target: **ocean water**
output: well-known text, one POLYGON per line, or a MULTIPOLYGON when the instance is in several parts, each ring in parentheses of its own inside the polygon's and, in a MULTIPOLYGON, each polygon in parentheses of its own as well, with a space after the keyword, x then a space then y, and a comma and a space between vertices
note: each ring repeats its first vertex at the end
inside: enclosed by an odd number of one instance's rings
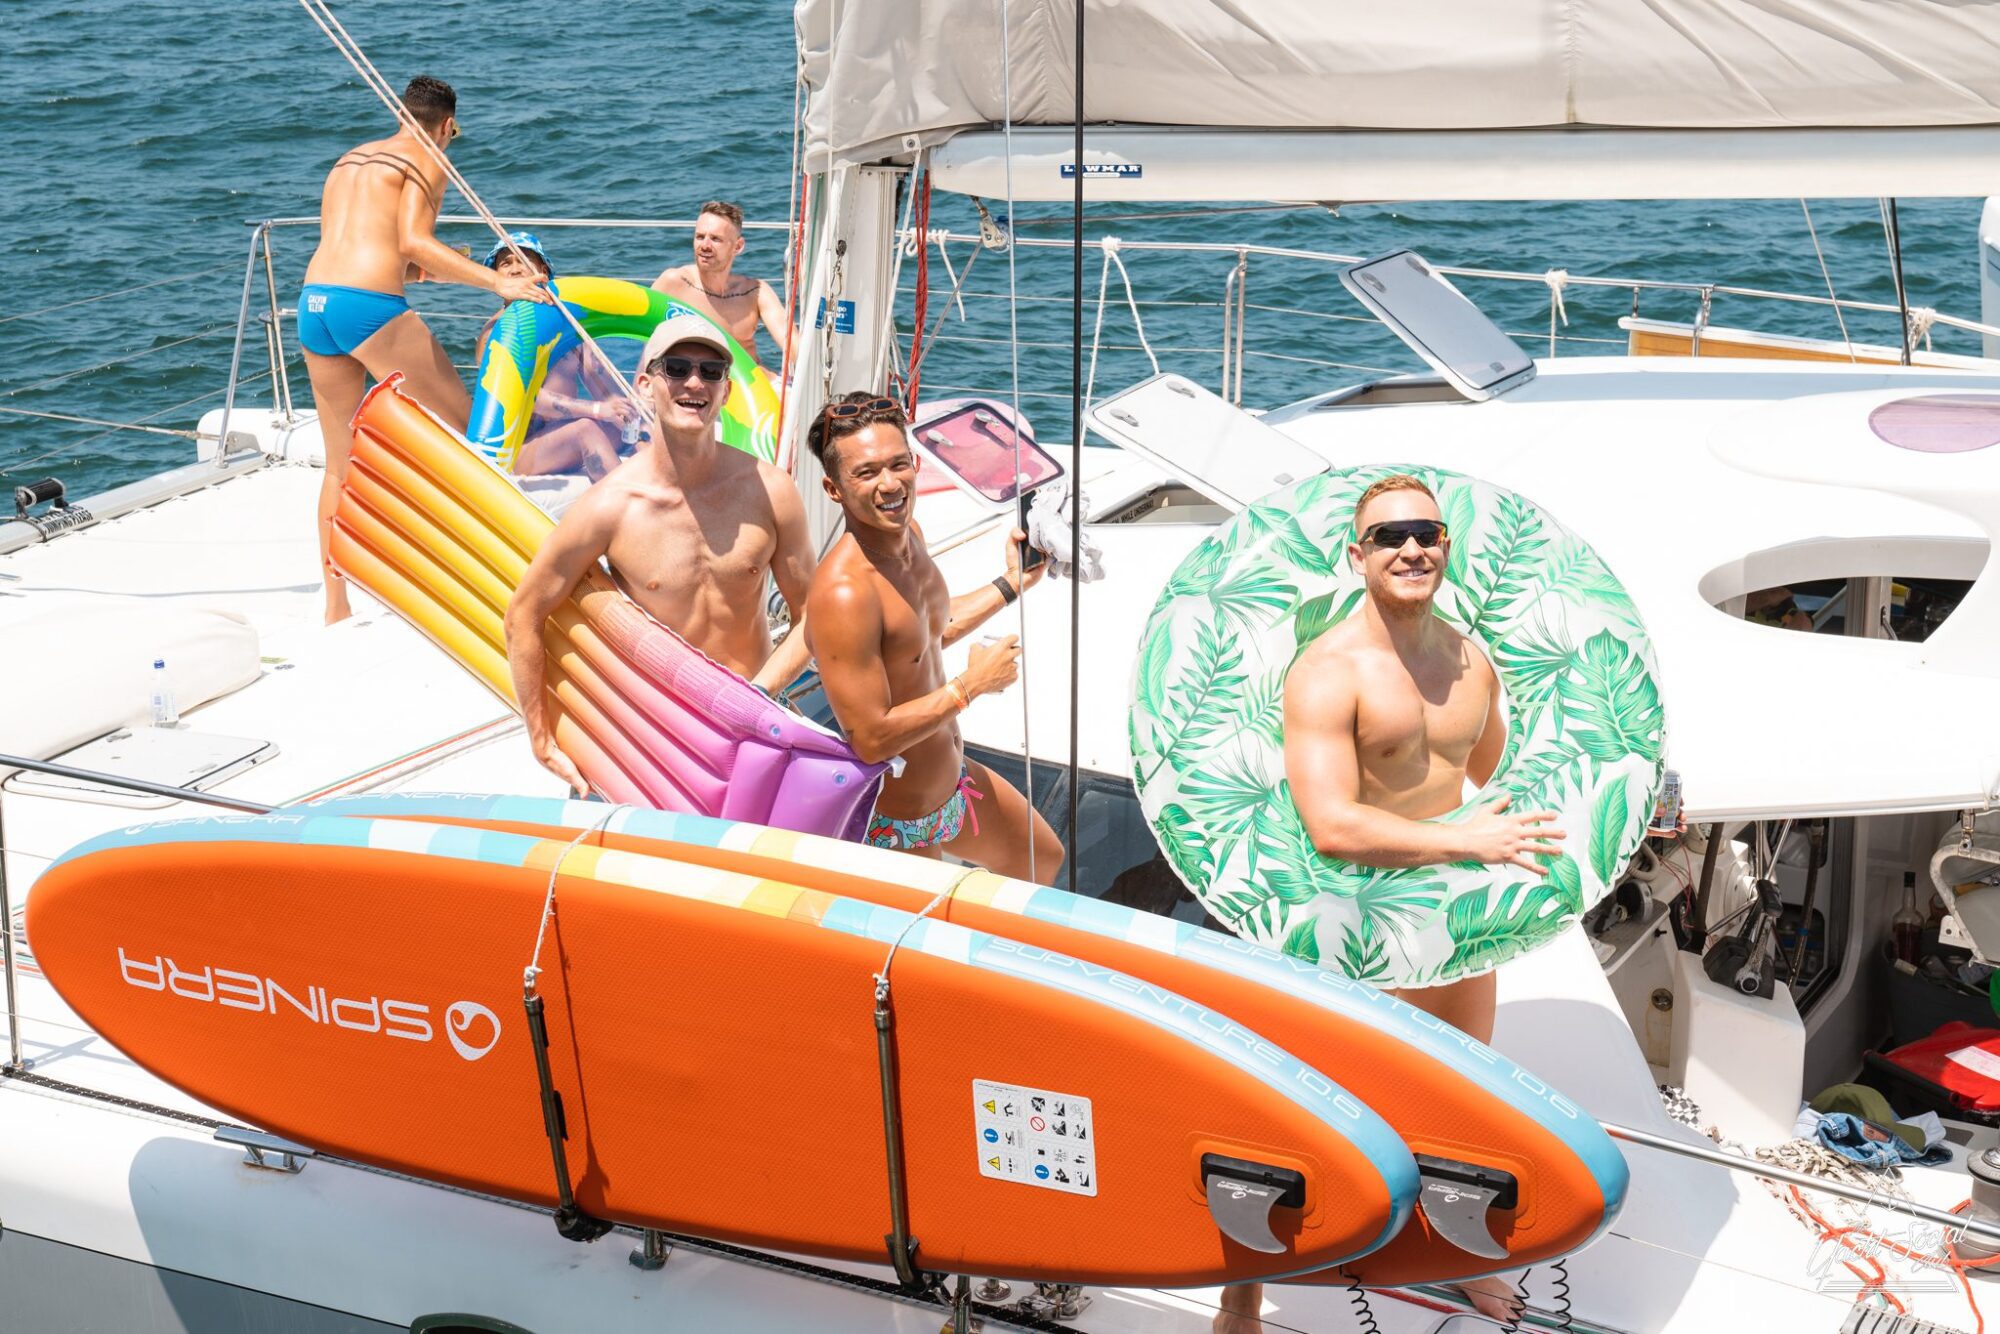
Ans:
MULTIPOLYGON (((13 0, 0 56, 9 140, 0 175, 0 406, 185 429, 223 399, 253 219, 313 216, 325 168, 352 143, 390 132, 391 120, 300 7, 285 0, 13 0)), ((465 131, 453 159, 496 213, 577 218, 686 218, 712 196, 737 200, 753 218, 784 220, 790 198, 793 100, 790 7, 773 1, 690 0, 675 6, 509 0, 338 0, 334 9, 394 85, 425 71, 455 84, 465 131)), ((1409 245, 1442 264, 1720 283, 1820 294, 1826 288, 1797 199, 1743 203, 1429 204, 1092 220, 1089 231, 1128 239, 1267 244, 1362 255, 1409 245)), ((983 252, 950 305, 951 278, 932 250, 930 320, 945 316, 922 366, 925 394, 1012 387, 1009 306, 1018 314, 1022 403, 1052 440, 1065 434, 1070 368, 1069 254, 1022 247, 1011 275, 1004 253, 983 252)), ((1414 361, 1398 344, 1364 323, 1330 266, 1259 259, 1250 264, 1245 402, 1266 407, 1414 361)), ((0 488, 53 473, 77 496, 192 458, 192 440, 0 414, 0 488)), ((1148 342, 1162 365, 1214 385, 1220 375, 1221 295, 1234 256, 1125 252, 1148 342)), ((1976 200, 1902 201, 1905 264, 1912 303, 1977 317, 1976 200)), ((1841 296, 1889 302, 1894 292, 1874 201, 1811 201, 1829 273, 1841 296)), ((648 279, 687 256, 685 234, 602 229, 544 230, 559 271, 648 279)), ((1094 383, 1111 390, 1150 369, 1114 270, 1094 383)), ((1631 293, 1569 291, 1567 336, 1561 355, 1613 350, 1631 293)), ((465 359, 492 298, 469 289, 412 288, 448 348, 465 359)), ((1547 338, 1547 288, 1469 283, 1466 290, 1511 331, 1547 338)), ((1721 300, 1713 319, 1777 332, 1837 336, 1825 309, 1721 300)), ((261 313, 271 302, 257 272, 240 402, 272 401, 261 313)), ((313 240, 309 227, 274 234, 278 298, 289 308, 313 240)), ((778 279, 784 260, 780 236, 754 234, 738 271, 778 279)), ((969 234, 977 223, 968 200, 937 195, 931 223, 969 234)), ((1023 205, 1022 236, 1067 236, 1063 209, 1023 205)), ((1693 300, 1650 293, 1641 313, 1687 320, 1693 300)), ((1855 337, 1893 343, 1894 317, 1849 318, 1855 337)), ((310 402, 290 320, 283 320, 295 398, 310 402)), ((486 248, 484 228, 450 227, 443 239, 486 248)), ((1087 257, 1088 341, 1101 261, 1087 257)), ((1974 340, 1940 331, 1941 350, 1977 351, 1974 340)), ((960 274, 972 250, 961 244, 950 255, 960 274)))

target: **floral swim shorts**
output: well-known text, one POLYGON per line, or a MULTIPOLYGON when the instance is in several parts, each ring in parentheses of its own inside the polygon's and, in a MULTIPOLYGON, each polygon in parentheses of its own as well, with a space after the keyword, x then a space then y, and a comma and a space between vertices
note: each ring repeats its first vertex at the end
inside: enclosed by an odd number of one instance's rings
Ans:
POLYGON ((971 780, 968 767, 962 765, 959 783, 950 798, 938 809, 926 815, 899 820, 877 814, 872 817, 863 841, 874 846, 911 851, 951 842, 959 836, 969 819, 973 835, 978 834, 978 823, 969 801, 984 799, 971 780))

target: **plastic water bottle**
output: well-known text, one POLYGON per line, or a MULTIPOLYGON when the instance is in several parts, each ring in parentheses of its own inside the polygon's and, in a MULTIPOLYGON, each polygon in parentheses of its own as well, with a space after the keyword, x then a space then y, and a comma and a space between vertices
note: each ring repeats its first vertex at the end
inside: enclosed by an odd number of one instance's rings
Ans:
POLYGON ((163 659, 156 658, 153 664, 150 700, 152 723, 154 727, 171 727, 178 724, 179 717, 171 684, 163 659))

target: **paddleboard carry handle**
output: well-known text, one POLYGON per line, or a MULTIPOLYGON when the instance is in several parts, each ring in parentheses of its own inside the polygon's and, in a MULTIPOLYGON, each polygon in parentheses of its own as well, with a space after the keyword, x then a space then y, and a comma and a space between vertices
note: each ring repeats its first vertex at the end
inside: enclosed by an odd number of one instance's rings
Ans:
POLYGON ((558 1233, 567 1240, 588 1243, 606 1235, 615 1225, 581 1211, 576 1204, 570 1182, 565 1145, 567 1137, 566 1119, 559 1091, 554 1088, 547 1054, 548 1042, 543 1000, 534 990, 534 972, 531 968, 523 992, 531 1045, 536 1065, 543 1118, 551 1149, 558 1204, 553 1216, 558 1233))

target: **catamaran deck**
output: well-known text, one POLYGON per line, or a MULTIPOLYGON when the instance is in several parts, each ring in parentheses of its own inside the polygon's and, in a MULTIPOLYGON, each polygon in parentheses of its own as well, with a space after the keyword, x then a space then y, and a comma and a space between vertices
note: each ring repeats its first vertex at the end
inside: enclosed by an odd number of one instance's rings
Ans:
MULTIPOLYGON (((38 1153, 10 1168, 19 1181, 8 1227, 67 1246, 259 1286, 259 1275, 283 1274, 282 1291, 333 1307, 353 1300, 337 1257, 364 1241, 392 1273, 382 1309, 442 1309, 470 1283, 503 1284, 510 1310, 549 1309, 549 1329, 573 1325, 579 1313, 707 1311, 716 1327, 933 1327, 938 1314, 685 1248, 656 1276, 626 1266, 622 1243, 583 1249, 559 1240, 538 1213, 331 1163, 285 1179, 243 1168, 195 1117, 214 1116, 127 1062, 77 1021, 29 963, 22 980, 23 1042, 37 1077, 94 1091, 91 1097, 20 1079, 0 1084, 38 1153)), ((311 526, 320 470, 279 460, 212 485, 0 557, 0 633, 94 607, 215 607, 245 615, 256 631, 262 668, 251 685, 184 712, 183 730, 271 743, 272 757, 216 784, 216 793, 274 805, 365 788, 557 793, 506 707, 413 630, 356 593, 356 616, 324 628, 311 526)), ((1729 427, 1828 384, 1864 388, 1817 372, 1569 363, 1501 403, 1278 413, 1271 420, 1332 459, 1401 457, 1479 472, 1552 502, 1612 558, 1712 529, 1767 544, 1827 533, 1829 517, 1785 511, 1780 488, 1728 462, 1729 427), (1431 423, 1459 423, 1468 412, 1490 428, 1469 445, 1449 446, 1431 423), (1654 388, 1653 412, 1635 412, 1628 379, 1641 373, 1654 388), (1664 478, 1644 502, 1633 499, 1654 464, 1664 478), (1623 498, 1605 483, 1619 469, 1633 481, 1623 498), (1710 505, 1699 524, 1672 506, 1710 505)), ((1572 1299, 1607 1329, 1653 1329, 1668 1311, 1677 1327, 1738 1328, 1756 1311, 1791 1329, 1806 1310, 1836 1329, 1850 1294, 1822 1290, 1816 1239, 1756 1183, 1634 1148, 1632 1197, 1609 1235, 1568 1263, 1572 1299)), ((1495 1045, 1601 1118, 1702 1144, 1666 1117, 1613 990, 1580 930, 1504 970, 1495 1045)), ((1162 579, 1208 528, 1132 502, 1169 481, 1154 466, 1093 450, 1088 485, 1098 512, 1125 507, 1136 520, 1095 526, 1109 581, 1085 590, 1083 765, 1120 777, 1132 645, 1162 579)), ((1029 729, 1045 762, 1067 746, 1068 585, 1049 584, 1022 602, 1031 668, 1026 689, 984 701, 966 719, 972 742, 1017 754, 1029 729)), ((16 913, 41 866, 81 839, 123 824, 200 812, 185 804, 55 791, 20 774, 5 787, 5 848, 16 913)), ((1210 1291, 1097 1293, 1078 1329, 1204 1330, 1215 1309, 1210 1291)), ((936 497, 926 527, 955 586, 987 579, 999 560, 999 519, 936 497)), ((1269 1328, 1347 1328, 1347 1295, 1335 1290, 1271 1288, 1269 1328)), ((1866 513, 1972 545, 1978 525, 1933 503, 1876 498, 1866 513)), ((1943 1207, 1963 1198, 1965 1176, 1950 1166, 1905 1171, 1911 1194, 1943 1207)), ((1903 392, 2000 384, 1942 372, 1871 375, 1903 392)), ((1383 1329, 1417 1330, 1436 1316, 1397 1298, 1375 1299, 1383 1329)), ((1920 1298, 1941 1319, 1962 1319, 1961 1300, 1946 1290, 1920 1298)), ((1526 1280, 1537 1306, 1552 1299, 1552 1273, 1526 1280)), ((1642 571, 1633 590, 1645 607, 1653 571, 1642 571)))

